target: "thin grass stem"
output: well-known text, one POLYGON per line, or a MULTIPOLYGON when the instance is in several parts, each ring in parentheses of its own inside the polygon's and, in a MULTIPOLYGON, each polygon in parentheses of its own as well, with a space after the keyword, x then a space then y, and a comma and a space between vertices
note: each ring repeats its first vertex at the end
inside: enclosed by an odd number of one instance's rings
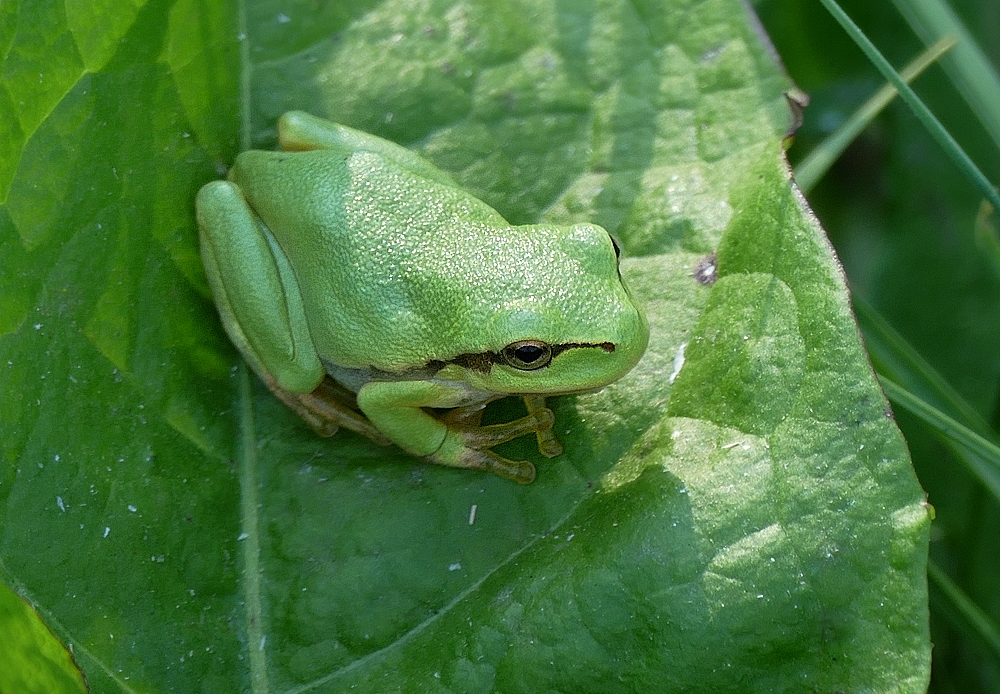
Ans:
POLYGON ((983 197, 990 201, 996 209, 1000 209, 1000 194, 982 172, 937 119, 865 35, 840 7, 835 0, 820 0, 820 1, 882 74, 898 90, 900 98, 904 100, 916 116, 959 169, 970 181, 983 197))
POLYGON ((964 631, 972 633, 990 652, 993 658, 1000 660, 1000 627, 959 588, 935 562, 929 560, 927 568, 930 585, 946 603, 944 612, 954 624, 964 631))
MULTIPOLYGON (((894 403, 919 418, 939 433, 972 454, 971 460, 981 460, 985 468, 975 465, 969 465, 969 471, 1000 501, 1000 489, 997 484, 997 475, 1000 471, 1000 447, 976 433, 886 377, 880 375, 879 380, 887 397, 894 403)), ((969 458, 962 457, 963 462, 968 462, 969 458)))
POLYGON ((942 60, 942 65, 958 91, 969 105, 995 143, 1000 148, 1000 77, 990 59, 976 43, 964 25, 946 1, 940 0, 893 0, 894 5, 921 39, 928 44, 943 36, 954 36, 958 41, 956 48, 942 60))
MULTIPOLYGON (((825 174, 848 146, 864 129, 898 94, 898 90, 891 84, 885 84, 862 105, 832 133, 800 162, 795 171, 796 183, 804 193, 808 193, 825 174)), ((908 83, 912 81, 956 44, 952 37, 944 37, 919 55, 900 72, 900 76, 908 83)))

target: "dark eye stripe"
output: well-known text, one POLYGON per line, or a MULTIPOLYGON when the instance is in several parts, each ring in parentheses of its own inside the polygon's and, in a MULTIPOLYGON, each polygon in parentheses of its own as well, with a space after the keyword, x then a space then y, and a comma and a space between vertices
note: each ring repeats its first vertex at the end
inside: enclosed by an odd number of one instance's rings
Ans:
POLYGON ((556 356, 569 349, 584 348, 598 348, 608 353, 615 352, 616 346, 613 342, 593 343, 565 343, 554 345, 535 340, 526 340, 509 345, 500 352, 469 353, 458 355, 449 360, 435 360, 427 364, 425 368, 435 373, 449 364, 454 364, 471 370, 488 373, 496 363, 504 363, 523 370, 534 370, 547 367, 556 356), (524 365, 518 366, 511 364, 509 357, 504 353, 508 350, 524 350, 516 357, 524 365))

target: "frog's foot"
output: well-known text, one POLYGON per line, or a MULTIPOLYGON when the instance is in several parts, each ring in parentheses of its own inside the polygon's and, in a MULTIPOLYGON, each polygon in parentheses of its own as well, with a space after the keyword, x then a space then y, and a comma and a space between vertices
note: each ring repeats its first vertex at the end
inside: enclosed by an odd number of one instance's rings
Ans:
MULTIPOLYGON (((454 408, 440 417, 441 421, 451 428, 466 429, 481 429, 481 422, 486 406, 490 401, 471 405, 454 408)), ((539 451, 543 456, 551 458, 559 455, 563 452, 563 448, 549 426, 545 428, 529 429, 526 433, 535 433, 539 451)), ((535 414, 547 409, 545 405, 545 397, 541 395, 523 395, 522 397, 529 415, 535 414)), ((543 420, 548 415, 542 414, 543 420)))
POLYGON ((494 446, 527 434, 550 431, 555 419, 551 410, 543 407, 530 413, 525 417, 507 423, 467 428, 450 428, 442 445, 435 453, 424 458, 430 462, 456 467, 486 470, 523 484, 529 483, 535 479, 535 466, 528 461, 511 461, 489 450, 494 446))
MULTIPOLYGON (((540 429, 536 430, 537 443, 539 451, 543 456, 551 458, 560 455, 563 451, 563 447, 552 431, 551 426, 545 429, 540 429)), ((551 412, 545 408, 545 397, 541 395, 525 395, 522 396, 529 415, 544 410, 551 412)))
POLYGON ((326 378, 316 389, 309 393, 296 393, 280 388, 272 377, 264 378, 266 384, 275 396, 302 418, 321 436, 330 437, 341 427, 360 433, 380 445, 388 445, 393 443, 366 418, 349 405, 351 393, 338 389, 338 385, 326 378))

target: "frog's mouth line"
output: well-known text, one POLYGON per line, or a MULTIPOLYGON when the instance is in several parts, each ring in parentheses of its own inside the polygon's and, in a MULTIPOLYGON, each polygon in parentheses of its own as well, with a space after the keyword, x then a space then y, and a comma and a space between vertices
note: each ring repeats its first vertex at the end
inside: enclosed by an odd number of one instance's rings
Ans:
MULTIPOLYGON (((427 363, 427 368, 435 373, 449 365, 456 365, 464 368, 482 373, 489 373, 495 364, 506 364, 506 361, 500 352, 486 351, 488 352, 460 354, 449 360, 433 360, 427 363)), ((560 354, 570 349, 583 348, 599 348, 608 353, 614 352, 616 348, 615 344, 610 342, 600 343, 564 343, 551 346, 552 360, 560 354)), ((543 370, 548 367, 548 364, 538 369, 543 370)))

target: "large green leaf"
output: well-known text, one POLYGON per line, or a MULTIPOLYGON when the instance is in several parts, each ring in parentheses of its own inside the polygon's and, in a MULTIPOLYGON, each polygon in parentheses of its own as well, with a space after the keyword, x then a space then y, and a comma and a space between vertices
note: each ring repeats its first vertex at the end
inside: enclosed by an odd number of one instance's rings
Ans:
MULTIPOLYGON (((981 197, 905 105, 897 102, 864 132, 809 196, 843 261, 853 294, 869 306, 859 317, 875 365, 896 382, 987 436, 996 433, 1000 376, 1000 281, 975 233, 981 197)), ((974 694, 1000 691, 1000 652, 989 638, 1000 618, 1000 594, 995 587, 1000 570, 1000 508, 987 485, 968 469, 968 456, 954 454, 934 430, 909 413, 897 408, 898 423, 906 436, 918 476, 937 512, 929 544, 938 579, 931 583, 931 635, 934 645, 930 692, 974 694), (970 617, 969 600, 987 617, 970 617)), ((813 99, 790 154, 805 155, 881 84, 882 78, 821 4, 765 0, 756 3, 787 67, 813 99)), ((840 0, 840 4, 897 67, 905 64, 923 50, 926 25, 919 30, 904 19, 915 7, 955 11, 980 47, 996 59, 995 0, 904 0, 888 3, 840 0)), ((962 87, 951 82, 948 68, 933 67, 915 83, 916 91, 993 182, 1000 180, 1000 164, 995 144, 961 95, 962 87)), ((1000 102, 992 104, 995 116, 1000 116, 1000 102)), ((983 466, 977 457, 971 469, 983 466)), ((959 55, 976 49, 967 45, 959 55)))
MULTIPOLYGON (((782 92, 788 85, 739 0, 618 2, 331 2, 318 12, 310 0, 231 7, 180 0, 152 0, 109 21, 97 10, 47 1, 0 7, 0 115, 12 142, 0 163, 0 337, 2 446, 0 576, 32 603, 74 653, 94 691, 637 691, 919 691, 926 685, 928 654, 924 576, 928 517, 904 447, 862 351, 836 260, 788 179, 779 144, 790 120, 782 92), (204 286, 193 223, 192 196, 245 145, 270 146, 276 115, 290 107, 308 110, 415 147, 515 222, 591 220, 615 230, 630 257, 622 272, 647 309, 653 335, 648 353, 633 374, 598 394, 553 400, 565 455, 537 463, 538 480, 527 488, 479 473, 426 466, 346 432, 321 440, 250 377, 224 336, 204 286), (718 283, 702 284, 691 275, 717 249, 718 283)), ((510 443, 510 455, 532 455, 528 441, 510 443)))

